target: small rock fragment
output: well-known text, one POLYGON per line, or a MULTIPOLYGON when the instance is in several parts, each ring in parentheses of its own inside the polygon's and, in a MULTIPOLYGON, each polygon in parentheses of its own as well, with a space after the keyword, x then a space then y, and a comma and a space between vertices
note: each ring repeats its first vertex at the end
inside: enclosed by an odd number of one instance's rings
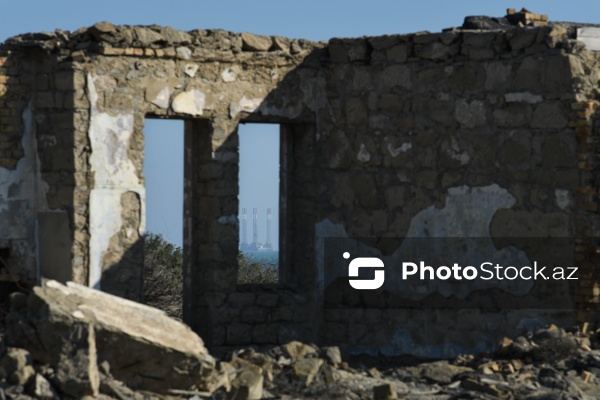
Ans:
POLYGON ((0 367, 4 370, 7 375, 9 382, 19 385, 25 385, 35 373, 32 366, 32 359, 30 354, 27 350, 19 348, 9 348, 0 361, 0 367))
POLYGON ((286 356, 292 360, 297 360, 297 359, 305 357, 310 354, 316 354, 317 350, 311 346, 297 341, 293 341, 283 345, 282 344, 282 349, 285 356, 286 356))
POLYGON ((397 399, 397 395, 395 386, 390 383, 386 384, 380 385, 373 388, 373 394, 374 400, 388 400, 397 399))
POLYGON ((326 347, 322 348, 322 353, 325 359, 331 364, 336 365, 342 362, 342 360, 341 353, 339 347, 335 346, 330 346, 332 347, 326 347))
POLYGON ((45 377, 38 373, 33 380, 30 388, 29 393, 37 399, 45 400, 49 400, 58 398, 57 393, 45 377))
POLYGON ((323 363, 323 359, 313 358, 305 358, 297 360, 292 366, 293 370, 293 376, 298 380, 302 382, 305 386, 309 386, 313 381, 319 371, 320 368, 323 363))
POLYGON ((263 384, 264 380, 262 370, 261 368, 250 364, 244 368, 242 372, 236 376, 232 383, 232 387, 229 398, 237 400, 257 400, 262 398, 263 394, 263 384))

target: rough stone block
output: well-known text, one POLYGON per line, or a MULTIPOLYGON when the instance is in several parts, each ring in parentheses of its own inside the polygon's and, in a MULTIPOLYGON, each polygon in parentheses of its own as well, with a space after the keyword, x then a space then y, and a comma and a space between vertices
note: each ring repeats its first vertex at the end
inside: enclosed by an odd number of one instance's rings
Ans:
POLYGON ((68 91, 75 90, 73 72, 60 72, 54 75, 54 88, 58 90, 68 91))
POLYGON ((377 386, 373 387, 373 396, 374 400, 390 400, 397 399, 397 394, 396 389, 394 385, 390 383, 377 386))
POLYGON ((561 104, 556 102, 554 103, 544 103, 540 104, 536 107, 532 117, 530 126, 533 128, 560 130, 567 126, 568 120, 565 109, 561 104))
POLYGON ((347 119, 350 124, 359 125, 367 125, 367 106, 363 100, 358 98, 352 98, 346 101, 346 115, 347 119))
POLYGON ((346 47, 342 42, 338 41, 331 40, 328 46, 328 50, 330 57, 333 62, 343 63, 348 61, 348 51, 346 47))
POLYGON ((400 38, 398 35, 382 35, 384 36, 372 37, 368 39, 370 45, 376 50, 382 50, 387 49, 393 46, 399 42, 400 38))
POLYGON ((574 167, 575 161, 573 152, 569 146, 559 136, 551 136, 545 139, 542 149, 542 165, 545 167, 574 167))
POLYGON ((76 398, 82 398, 86 396, 97 396, 99 392, 100 376, 98 369, 98 363, 95 332, 92 324, 73 324, 67 331, 61 344, 59 361, 56 366, 56 380, 61 391, 70 395, 76 398))
POLYGON ((324 358, 330 363, 334 365, 340 364, 342 361, 341 353, 339 347, 337 346, 332 346, 330 347, 325 347, 321 349, 324 358))
POLYGON ((32 395, 37 399, 46 400, 53 400, 59 398, 58 394, 46 378, 40 374, 36 374, 36 375, 31 385, 29 390, 32 395))
POLYGON ((325 322, 325 336, 324 340, 328 343, 346 344, 346 337, 346 327, 344 323, 336 322, 325 322))
POLYGON ((269 50, 273 44, 272 38, 268 36, 261 36, 248 33, 245 32, 241 34, 243 45, 242 49, 246 51, 269 51, 269 50))
POLYGON ((279 301, 279 295, 275 294, 271 294, 267 293, 268 294, 259 294, 256 299, 256 304, 260 306, 269 307, 271 308, 277 306, 277 305, 279 301))
POLYGON ((379 77, 384 88, 389 89, 397 86, 401 86, 407 89, 411 87, 411 69, 407 66, 398 65, 394 65, 385 68, 381 73, 379 77))
POLYGON ((252 339, 253 343, 260 344, 275 344, 278 342, 279 326, 278 324, 263 324, 255 326, 253 330, 252 339))
POLYGON ((237 345, 250 344, 252 340, 252 332, 253 328, 252 325, 239 323, 233 323, 227 327, 227 345, 237 345))
POLYGON ((293 309, 291 306, 287 305, 280 305, 272 311, 272 320, 277 322, 281 322, 292 321, 293 319, 293 309))
POLYGON ((369 53, 367 44, 366 40, 362 39, 358 39, 352 43, 348 50, 348 57, 350 61, 366 61, 369 57, 369 53))
POLYGON ((388 61, 392 62, 403 63, 407 60, 409 53, 410 49, 409 44, 405 43, 395 45, 387 50, 387 57, 388 61))
POLYGON ((469 103, 464 99, 456 101, 455 116, 458 122, 463 126, 467 128, 474 128, 486 124, 486 110, 485 105, 482 101, 474 100, 469 103))
POLYGON ((243 308, 251 306, 255 304, 256 300, 256 295, 253 293, 231 293, 228 298, 228 304, 229 304, 236 308, 243 308))
POLYGON ((276 50, 279 50, 285 52, 283 53, 288 53, 290 52, 291 40, 283 37, 275 36, 277 37, 273 37, 273 45, 276 50))
POLYGON ((516 128, 526 126, 531 118, 532 113, 531 108, 528 104, 513 104, 503 108, 494 110, 493 115, 494 121, 497 126, 503 127, 516 128))
POLYGON ((186 389, 193 385, 201 385, 213 371, 215 362, 204 346, 202 340, 185 325, 170 318, 162 311, 69 282, 66 287, 54 281, 48 281, 44 287, 35 287, 29 298, 26 311, 10 313, 14 321, 7 335, 7 339, 16 345, 30 349, 34 359, 64 369, 65 383, 77 378, 79 390, 94 393, 97 388, 94 375, 95 357, 99 362, 106 361, 112 366, 114 376, 133 388, 141 388, 162 393, 167 387, 186 389), (75 365, 67 365, 67 359, 87 367, 82 369, 75 365), (84 371, 84 376, 79 379, 74 371, 84 371), (125 368, 131 365, 134 359, 136 368, 125 368))
POLYGON ((5 372, 9 381, 14 384, 21 385, 25 385, 35 373, 32 366, 32 359, 30 354, 27 350, 18 348, 9 348, 6 353, 0 360, 0 366, 5 372))
POLYGON ((516 29, 507 32, 506 36, 509 40, 510 46, 513 51, 516 51, 524 49, 533 45, 538 37, 538 31, 534 29, 516 29))
POLYGON ((293 360, 295 360, 306 357, 308 355, 317 354, 318 350, 312 346, 302 343, 298 341, 292 341, 288 343, 281 346, 281 348, 285 356, 293 360))
POLYGON ((256 323, 262 323, 266 322, 267 317, 266 308, 258 306, 251 306, 253 307, 245 308, 242 310, 240 318, 241 322, 253 324, 256 323))
POLYGON ((446 59, 459 53, 459 47, 456 45, 447 45, 443 43, 437 42, 431 42, 431 43, 415 45, 415 55, 418 57, 429 60, 435 60, 446 59))
POLYGON ((232 389, 229 395, 229 399, 242 400, 260 400, 263 396, 263 385, 264 379, 263 372, 261 368, 250 363, 244 363, 242 372, 236 376, 232 383, 232 389))
POLYGON ((309 386, 313 381, 320 369, 323 364, 323 360, 316 358, 303 358, 296 361, 292 364, 292 376, 295 380, 299 381, 306 386, 309 386))

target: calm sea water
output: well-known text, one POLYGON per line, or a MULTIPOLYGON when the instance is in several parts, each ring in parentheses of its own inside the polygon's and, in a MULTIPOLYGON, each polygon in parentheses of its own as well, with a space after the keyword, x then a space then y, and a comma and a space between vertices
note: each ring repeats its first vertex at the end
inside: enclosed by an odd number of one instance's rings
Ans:
POLYGON ((279 255, 279 251, 244 251, 243 254, 254 261, 261 262, 266 262, 273 263, 278 266, 279 255))

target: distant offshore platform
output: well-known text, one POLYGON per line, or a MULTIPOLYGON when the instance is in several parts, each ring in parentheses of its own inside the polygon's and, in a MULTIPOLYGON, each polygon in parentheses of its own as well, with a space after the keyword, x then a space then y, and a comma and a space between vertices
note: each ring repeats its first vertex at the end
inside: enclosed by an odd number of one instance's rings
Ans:
POLYGON ((247 233, 247 219, 248 217, 246 208, 242 208, 241 223, 241 239, 239 247, 240 251, 273 251, 271 239, 271 234, 272 212, 271 208, 267 208, 267 225, 266 240, 264 244, 258 241, 258 209, 253 207, 253 231, 252 242, 248 242, 247 233))

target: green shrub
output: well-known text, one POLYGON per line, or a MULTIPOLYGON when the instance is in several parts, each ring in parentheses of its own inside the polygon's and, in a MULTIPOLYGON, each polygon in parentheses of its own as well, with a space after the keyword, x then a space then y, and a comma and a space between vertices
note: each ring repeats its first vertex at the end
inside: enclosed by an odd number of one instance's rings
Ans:
POLYGON ((278 271, 278 261, 276 257, 262 261, 257 261, 246 255, 240 251, 238 253, 238 284, 271 284, 278 283, 279 278, 278 271))
MULTIPOLYGON (((160 234, 146 233, 144 237, 144 303, 162 310, 172 317, 182 319, 183 275, 183 249, 172 244, 165 240, 160 234)), ((238 284, 270 284, 278 282, 278 261, 276 257, 263 261, 257 261, 245 255, 240 251, 238 255, 238 284)))
POLYGON ((147 233, 144 237, 144 303, 160 309, 166 312, 171 316, 182 319, 183 267, 183 252, 182 248, 176 246, 163 239, 160 234, 147 233))

